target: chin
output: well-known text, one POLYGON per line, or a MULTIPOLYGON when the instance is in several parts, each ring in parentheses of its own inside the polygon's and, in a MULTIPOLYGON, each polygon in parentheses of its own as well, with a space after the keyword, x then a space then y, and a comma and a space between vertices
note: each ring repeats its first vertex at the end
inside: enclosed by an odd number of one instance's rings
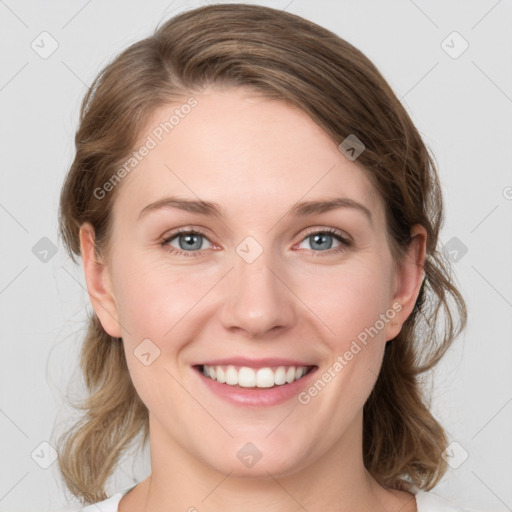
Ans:
POLYGON ((208 465, 218 472, 237 478, 253 478, 264 479, 288 476, 307 464, 304 457, 305 449, 304 445, 285 448, 261 437, 260 441, 237 442, 233 440, 222 452, 217 452, 213 459, 209 456, 205 458, 208 465))

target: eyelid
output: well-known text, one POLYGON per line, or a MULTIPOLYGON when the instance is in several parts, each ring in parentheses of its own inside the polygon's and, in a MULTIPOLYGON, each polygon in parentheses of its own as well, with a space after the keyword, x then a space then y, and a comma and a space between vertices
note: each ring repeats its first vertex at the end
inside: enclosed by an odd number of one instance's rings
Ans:
POLYGON ((327 233, 335 235, 343 240, 346 244, 352 244, 354 241, 350 235, 344 231, 337 228, 329 227, 313 227, 307 229, 300 240, 301 242, 306 238, 312 234, 319 233, 327 233))
MULTIPOLYGON (((177 228, 169 233, 162 236, 159 241, 159 244, 164 247, 166 246, 173 240, 182 234, 196 234, 201 236, 209 241, 213 246, 215 243, 211 241, 209 235, 207 235, 203 228, 198 228, 191 226, 187 226, 185 227, 177 228)), ((195 256, 206 250, 212 250, 208 249, 196 251, 184 251, 171 246, 173 250, 168 252, 175 253, 184 253, 188 256, 190 255, 195 256)))
MULTIPOLYGON (((318 226, 308 228, 301 236, 300 240, 295 243, 294 247, 301 243, 313 234, 322 233, 327 233, 337 238, 341 245, 337 248, 324 251, 317 251, 309 250, 314 256, 331 255, 346 250, 352 246, 354 242, 352 237, 345 232, 339 229, 331 227, 324 227, 318 226)), ((181 234, 196 234, 208 240, 211 244, 216 245, 210 239, 208 235, 204 232, 202 228, 196 228, 192 226, 188 226, 175 229, 169 234, 164 235, 160 241, 160 245, 165 247, 173 240, 181 234)), ((185 251, 171 246, 172 249, 170 253, 188 256, 199 256, 204 252, 213 249, 207 249, 195 251, 185 251)))

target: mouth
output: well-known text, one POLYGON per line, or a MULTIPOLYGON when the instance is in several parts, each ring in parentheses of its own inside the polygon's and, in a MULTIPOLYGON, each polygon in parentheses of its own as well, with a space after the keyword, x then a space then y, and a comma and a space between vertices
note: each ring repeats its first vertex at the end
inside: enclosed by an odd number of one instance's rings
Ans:
POLYGON ((267 366, 258 368, 254 368, 246 366, 224 365, 211 365, 204 364, 193 367, 206 378, 221 384, 237 388, 252 389, 271 389, 286 386, 302 379, 316 369, 316 365, 267 366))
POLYGON ((312 376, 318 369, 318 365, 308 365, 298 361, 279 359, 263 359, 257 360, 242 358, 226 359, 206 362, 192 366, 201 384, 207 392, 227 403, 238 407, 242 406, 263 407, 276 406, 298 398, 299 393, 312 383, 312 376))

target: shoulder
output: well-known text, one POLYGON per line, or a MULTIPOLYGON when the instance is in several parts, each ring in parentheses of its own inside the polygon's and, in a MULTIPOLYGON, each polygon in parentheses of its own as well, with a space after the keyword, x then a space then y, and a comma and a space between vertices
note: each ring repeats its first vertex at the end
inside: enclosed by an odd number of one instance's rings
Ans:
POLYGON ((78 512, 118 512, 118 506, 120 501, 122 497, 130 491, 134 486, 123 490, 100 502, 94 503, 83 508, 78 512))
POLYGON ((422 491, 418 491, 415 495, 417 504, 417 512, 468 512, 450 503, 444 498, 431 492, 422 491))
MULTIPOLYGON (((417 512, 468 512, 451 504, 444 498, 431 492, 422 491, 418 491, 415 495, 417 506, 417 512)), ((130 487, 100 502, 88 506, 80 510, 80 512, 98 512, 99 509, 102 512, 118 512, 118 505, 122 497, 134 487, 130 487)))

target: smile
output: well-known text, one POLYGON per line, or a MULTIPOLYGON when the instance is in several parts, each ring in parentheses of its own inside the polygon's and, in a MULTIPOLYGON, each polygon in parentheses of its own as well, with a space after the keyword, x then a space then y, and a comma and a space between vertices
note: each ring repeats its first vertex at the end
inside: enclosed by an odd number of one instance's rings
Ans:
POLYGON ((310 372, 315 367, 311 366, 287 366, 252 368, 244 366, 238 367, 231 365, 226 366, 220 365, 213 366, 207 365, 200 365, 198 368, 204 376, 219 383, 237 387, 250 388, 270 388, 290 384, 300 379, 310 372))

